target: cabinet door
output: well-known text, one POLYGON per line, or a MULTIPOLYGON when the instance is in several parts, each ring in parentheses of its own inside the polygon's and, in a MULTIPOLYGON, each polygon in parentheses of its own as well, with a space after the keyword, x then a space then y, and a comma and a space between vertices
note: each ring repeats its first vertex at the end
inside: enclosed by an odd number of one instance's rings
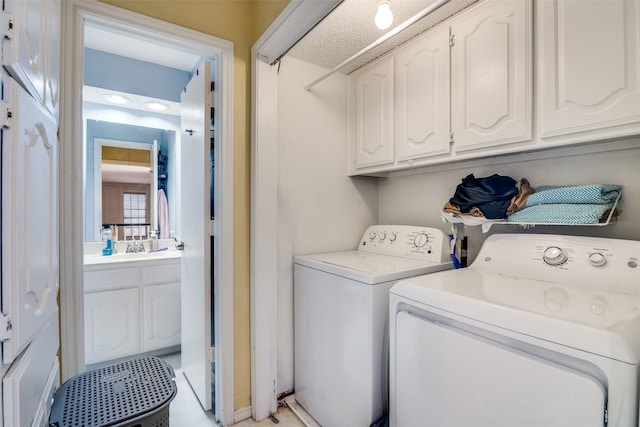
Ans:
POLYGON ((523 0, 494 0, 483 4, 454 22, 451 27, 454 43, 452 50, 452 120, 456 150, 460 151, 530 140, 532 124, 532 28, 531 2, 523 0))
POLYGON ((547 137, 626 125, 640 122, 640 55, 640 5, 639 1, 607 0, 579 1, 573 0, 546 0, 538 4, 539 63, 539 88, 538 93, 541 107, 542 137, 547 137))
POLYGON ((143 293, 144 333, 143 350, 148 351, 171 346, 180 345, 181 332, 180 309, 181 302, 180 297, 180 283, 144 286, 143 293))
POLYGON ((5 0, 4 5, 4 15, 2 32, 3 42, 2 63, 9 71, 25 88, 57 117, 58 109, 58 91, 60 44, 60 21, 61 9, 60 0, 21 1, 17 0, 5 0))
POLYGON ((450 152, 450 139, 449 132, 450 122, 449 87, 450 83, 449 74, 449 29, 446 26, 402 49, 396 56, 396 157, 398 161, 417 159, 426 156, 446 153, 450 152))
POLYGON ((104 361, 139 353, 139 303, 138 288, 113 291, 99 292, 85 294, 85 358, 87 364, 104 361))
POLYGON ((2 313, 11 318, 10 339, 2 343, 3 363, 8 364, 21 353, 50 317, 57 312, 58 274, 58 154, 57 127, 54 118, 12 79, 1 73, 4 123, 2 131, 2 192, 2 233, 2 265, 0 269, 2 278, 2 292, 1 305, 2 313))
POLYGON ((357 168, 393 163, 394 113, 394 67, 393 56, 359 72, 352 78, 355 94, 355 127, 354 131, 355 153, 355 164, 357 168))

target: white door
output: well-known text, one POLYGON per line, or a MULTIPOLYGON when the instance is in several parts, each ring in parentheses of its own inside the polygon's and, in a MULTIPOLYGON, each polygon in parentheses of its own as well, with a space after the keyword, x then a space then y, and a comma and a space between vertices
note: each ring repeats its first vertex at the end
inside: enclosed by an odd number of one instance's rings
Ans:
POLYGON ((6 22, 2 26, 2 63, 12 76, 22 83, 27 89, 31 95, 35 97, 57 118, 59 95, 58 81, 59 77, 60 28, 61 0, 32 1, 8 0, 3 2, 3 12, 6 22))
POLYGON ((355 142, 355 167, 360 168, 393 163, 394 157, 393 146, 394 126, 394 101, 393 97, 394 83, 394 58, 388 58, 355 74, 351 79, 355 96, 355 128, 353 137, 355 142))
POLYGON ((396 392, 391 401, 390 425, 395 427, 426 425, 442 427, 472 426, 477 427, 564 427, 568 426, 603 427, 608 392, 597 372, 602 372, 591 363, 550 351, 534 348, 531 354, 510 346, 507 338, 503 339, 504 343, 480 336, 448 324, 418 317, 406 312, 396 314, 395 338, 392 348, 391 390, 396 392))
POLYGON ((538 75, 541 83, 538 87, 539 101, 541 108, 539 117, 542 122, 542 137, 551 137, 585 131, 619 127, 624 133, 629 131, 623 127, 637 122, 640 109, 640 58, 638 54, 640 47, 640 3, 636 1, 545 1, 539 3, 537 32, 540 50, 538 75))
POLYGON ((16 83, 3 75, 5 111, 2 147, 2 313, 6 317, 8 333, 2 347, 3 364, 11 363, 24 349, 48 320, 57 313, 58 271, 58 233, 56 228, 58 207, 57 188, 57 153, 58 147, 56 120, 40 106, 16 83))
POLYGON ((1 384, 2 404, 0 408, 0 426, 19 426, 44 425, 40 421, 48 418, 48 405, 58 378, 57 352, 59 347, 57 294, 58 290, 58 160, 57 124, 54 118, 17 83, 2 71, 2 127, 1 131, 2 169, 1 188, 2 229, 0 234, 2 242, 0 335, 2 354, 1 372, 3 376, 1 384))
POLYGON ((450 149, 449 135, 450 121, 449 89, 450 85, 449 56, 449 28, 443 27, 402 50, 396 57, 396 146, 397 160, 402 161, 448 153, 450 149))
POLYGON ((457 151, 475 149, 530 140, 532 125, 531 117, 532 99, 532 28, 531 1, 493 1, 485 3, 453 23, 451 29, 453 40, 451 59, 452 128, 457 151))
POLYGON ((212 360, 211 335, 211 265, 210 236, 209 179, 210 125, 212 98, 210 88, 211 64, 205 60, 198 68, 196 73, 181 95, 182 129, 180 153, 181 161, 181 240, 184 244, 184 250, 182 254, 181 285, 181 338, 182 366, 185 374, 202 406, 207 410, 212 409, 211 386, 211 364, 212 360))

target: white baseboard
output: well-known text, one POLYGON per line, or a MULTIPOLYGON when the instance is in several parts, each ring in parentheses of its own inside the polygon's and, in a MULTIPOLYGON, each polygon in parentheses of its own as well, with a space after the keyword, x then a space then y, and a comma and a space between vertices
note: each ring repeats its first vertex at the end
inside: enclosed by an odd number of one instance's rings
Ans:
POLYGON ((249 407, 242 408, 234 412, 234 423, 237 423, 246 419, 251 418, 252 414, 251 413, 251 406, 247 406, 249 407))

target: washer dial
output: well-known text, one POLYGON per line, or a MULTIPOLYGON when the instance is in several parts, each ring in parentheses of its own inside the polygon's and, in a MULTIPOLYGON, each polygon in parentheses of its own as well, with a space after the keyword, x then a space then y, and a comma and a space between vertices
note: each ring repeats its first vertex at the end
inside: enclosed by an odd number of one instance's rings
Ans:
POLYGON ((593 253, 591 253, 588 258, 589 263, 593 266, 598 267, 600 267, 606 264, 606 260, 605 256, 601 253, 597 252, 593 253))
POLYGON ((566 252, 562 249, 558 247, 553 246, 545 249, 543 254, 543 258, 544 262, 548 264, 553 266, 560 265, 566 262, 568 258, 566 252))
POLYGON ((425 246, 429 241, 429 239, 426 233, 419 233, 414 239, 414 246, 418 248, 421 248, 425 246))

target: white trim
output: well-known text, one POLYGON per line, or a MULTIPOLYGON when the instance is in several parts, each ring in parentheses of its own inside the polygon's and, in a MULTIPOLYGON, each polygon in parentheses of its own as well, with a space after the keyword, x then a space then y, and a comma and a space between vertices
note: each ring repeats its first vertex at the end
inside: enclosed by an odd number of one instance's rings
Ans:
POLYGON ((216 58, 216 76, 221 83, 215 92, 216 102, 216 143, 216 226, 214 279, 216 343, 216 416, 223 426, 234 423, 233 324, 233 88, 233 70, 234 50, 233 43, 225 40, 96 1, 78 0, 62 1, 62 78, 60 138, 60 198, 60 283, 62 379, 66 380, 84 370, 83 284, 83 143, 82 106, 84 22, 91 22, 197 54, 204 57, 216 58))
POLYGON ((287 51, 295 42, 343 0, 297 0, 289 4, 254 45, 251 50, 252 88, 251 110, 252 114, 251 137, 251 285, 251 394, 253 418, 258 421, 266 418, 277 410, 277 369, 278 341, 277 337, 278 283, 277 257, 278 235, 278 81, 277 67, 267 65, 264 61, 272 62, 287 51))
POLYGON ((252 410, 250 406, 249 407, 245 407, 237 410, 234 415, 234 423, 237 423, 244 420, 251 418, 252 414, 252 410))
POLYGON ((277 211, 278 178, 277 99, 277 68, 258 60, 256 51, 252 48, 252 121, 251 240, 251 344, 252 349, 251 358, 252 414, 254 419, 259 421, 268 417, 277 410, 277 288, 278 277, 277 262, 278 229, 277 211))
POLYGON ((263 61, 272 65, 276 62, 284 55, 300 40, 319 22, 344 0, 295 0, 290 2, 287 6, 273 22, 267 30, 254 46, 255 50, 252 55, 255 59, 255 54, 263 61))

